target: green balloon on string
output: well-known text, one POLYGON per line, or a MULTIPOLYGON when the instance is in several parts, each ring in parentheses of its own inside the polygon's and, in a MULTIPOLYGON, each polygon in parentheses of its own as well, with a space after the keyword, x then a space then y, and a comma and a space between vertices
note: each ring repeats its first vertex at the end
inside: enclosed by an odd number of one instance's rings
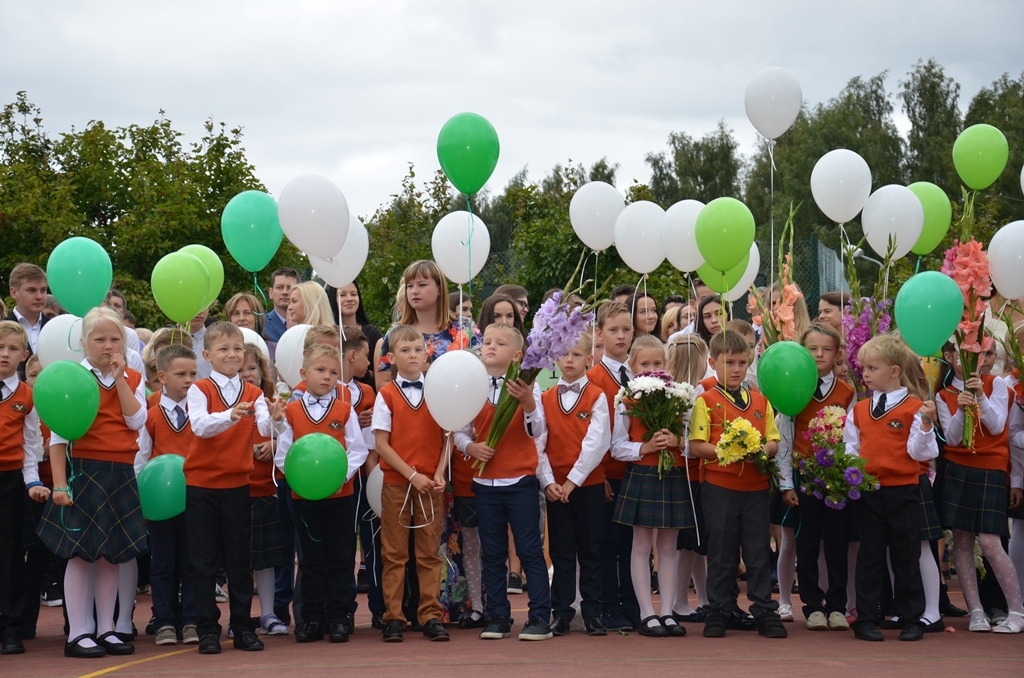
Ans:
POLYGON ((192 244, 181 248, 179 252, 191 254, 200 260, 206 268, 209 276, 209 290, 204 303, 204 308, 208 308, 217 298, 222 290, 224 279, 224 272, 223 265, 218 255, 211 249, 202 245, 192 244))
POLYGON ((982 190, 993 184, 999 177, 1008 162, 1009 150, 1007 139, 999 129, 989 124, 976 124, 967 128, 957 137, 952 150, 954 165, 959 176, 967 187, 976 190, 982 190))
POLYGON ((80 364, 71 361, 61 360, 49 365, 39 373, 33 391, 34 406, 41 420, 50 430, 66 440, 73 441, 82 437, 92 425, 98 413, 100 402, 100 394, 97 380, 90 371, 80 364))
POLYGON ((747 253, 736 266, 724 272, 718 270, 706 263, 697 269, 697 273, 703 283, 716 293, 724 294, 730 291, 741 281, 749 263, 750 254, 748 245, 747 253))
POLYGON ((204 263, 190 253, 178 251, 166 255, 158 261, 151 274, 151 287, 154 298, 163 313, 176 323, 185 324, 206 308, 204 304, 210 291, 210 277, 204 263))
POLYGON ((47 282, 51 291, 63 307, 76 316, 83 317, 92 309, 102 304, 111 286, 112 278, 112 265, 109 256, 100 244, 88 238, 82 237, 73 237, 61 242, 51 253, 46 264, 47 282))
POLYGON ((327 498, 338 491, 345 482, 348 468, 348 459, 344 448, 338 440, 326 434, 320 433, 312 433, 301 437, 294 442, 287 452, 284 467, 285 476, 291 489, 302 498, 314 501, 327 498))
POLYGON ((895 300, 894 311, 896 324, 902 338, 915 353, 921 356, 930 356, 938 352, 949 339, 960 323, 964 305, 963 296, 957 284, 952 278, 936 271, 927 271, 913 276, 902 286, 895 300))
POLYGON ((468 195, 476 194, 485 184, 495 169, 500 151, 498 137, 494 127, 487 119, 475 113, 459 113, 449 119, 442 128, 437 139, 437 153, 440 164, 446 176, 459 191, 468 195))
POLYGON ((140 500, 143 515, 147 520, 154 521, 168 520, 185 512, 186 494, 186 482, 183 470, 184 457, 174 453, 160 455, 150 460, 138 474, 137 481, 140 500))
POLYGON ((283 239, 283 232, 279 223, 277 202, 269 195, 260 191, 251 190, 240 193, 232 198, 224 209, 221 219, 222 238, 230 254, 245 270, 255 273, 267 266, 277 252, 283 239))
POLYGON ((769 346, 758 361, 757 374, 758 387, 777 411, 789 416, 797 416, 808 405, 817 387, 818 376, 816 363, 808 350, 797 342, 789 341, 781 341, 769 346))
POLYGON ((710 201, 699 213, 694 228, 694 235, 697 246, 707 265, 718 271, 731 271, 748 255, 755 236, 755 219, 747 206, 735 198, 723 197, 710 201))
POLYGON ((924 256, 938 246, 948 231, 952 217, 952 209, 950 200, 943 190, 930 182, 916 182, 907 187, 917 196, 921 203, 924 211, 924 222, 922 232, 912 249, 913 253, 924 256))

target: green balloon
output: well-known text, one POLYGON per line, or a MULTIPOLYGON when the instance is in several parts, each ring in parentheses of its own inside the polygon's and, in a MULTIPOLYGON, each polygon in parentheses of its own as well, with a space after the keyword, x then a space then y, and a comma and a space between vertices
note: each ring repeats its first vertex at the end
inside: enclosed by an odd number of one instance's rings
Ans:
POLYGON ((174 322, 181 324, 187 323, 205 308, 204 304, 210 289, 210 276, 205 266, 197 257, 185 252, 173 252, 166 255, 158 261, 151 274, 151 287, 154 298, 163 313, 174 322))
POLYGON ((816 363, 808 350, 797 342, 789 341, 782 341, 769 346, 758 361, 757 372, 758 387, 769 401, 775 410, 789 416, 796 416, 808 405, 817 387, 818 376, 816 363))
POLYGON ((437 153, 440 164, 445 174, 454 186, 461 192, 468 195, 475 194, 483 187, 496 167, 499 155, 499 143, 497 133, 489 121, 480 115, 466 112, 456 115, 447 121, 440 131, 437 142, 437 153))
POLYGON ((51 253, 46 264, 47 282, 50 290, 65 309, 79 317, 84 317, 91 309, 101 305, 110 289, 112 281, 112 266, 110 258, 101 245, 91 239, 83 237, 73 237, 61 242, 51 253))
POLYGON ((229 252, 239 265, 247 271, 258 272, 268 265, 278 250, 283 238, 283 232, 279 223, 277 202, 269 195, 260 191, 250 190, 238 194, 231 199, 223 211, 221 221, 222 238, 229 252))
POLYGON ((185 512, 186 496, 186 482, 183 468, 185 457, 177 454, 163 454, 150 460, 138 474, 137 481, 140 500, 143 515, 147 520, 154 521, 168 520, 185 512))
POLYGON ((988 187, 998 179, 1007 163, 1009 155, 1008 143, 1003 133, 992 125, 984 124, 976 124, 964 130, 955 141, 952 153, 955 168, 961 179, 967 187, 976 190, 982 190, 988 187))
POLYGON ((711 201, 700 211, 695 224, 695 237, 698 248, 707 265, 718 271, 731 271, 748 255, 755 236, 755 222, 752 213, 742 202, 733 198, 723 197, 711 201))
POLYGON ((285 475, 291 489, 304 499, 319 500, 331 496, 341 488, 345 481, 348 468, 348 459, 344 447, 334 437, 321 433, 313 433, 301 437, 289 448, 285 460, 285 475))
POLYGON ((949 198, 941 188, 929 182, 917 182, 907 186, 921 201, 924 212, 924 223, 922 233, 912 249, 913 254, 926 255, 936 248, 948 232, 952 217, 952 210, 949 198))
POLYGON ((953 279, 939 272, 929 271, 914 275, 902 286, 895 300, 895 321, 903 339, 914 352, 921 356, 930 356, 938 352, 949 339, 959 324, 964 306, 963 294, 953 279))
POLYGON ((70 361, 58 361, 49 365, 39 373, 33 391, 34 406, 44 424, 62 438, 71 441, 81 438, 91 427, 97 415, 100 404, 100 393, 98 384, 92 373, 80 364, 70 361))
POLYGON ((747 253, 737 265, 729 270, 724 272, 718 270, 706 263, 697 269, 697 273, 701 281, 716 293, 723 294, 733 289, 743 276, 749 263, 750 252, 748 247, 747 253))
POLYGON ((184 252, 192 255, 199 259, 205 266, 209 275, 210 282, 208 292, 204 304, 204 308, 208 308, 216 300, 223 288, 224 274, 223 265, 218 255, 211 249, 203 245, 193 244, 181 248, 178 252, 184 252))

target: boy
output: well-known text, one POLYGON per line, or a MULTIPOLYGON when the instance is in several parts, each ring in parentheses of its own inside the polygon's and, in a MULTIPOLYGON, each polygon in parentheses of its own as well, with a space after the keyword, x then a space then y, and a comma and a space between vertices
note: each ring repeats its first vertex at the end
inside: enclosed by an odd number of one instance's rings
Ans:
POLYGON ((299 274, 294 268, 282 267, 275 270, 272 275, 271 287, 268 291, 268 295, 273 305, 272 309, 264 316, 264 338, 269 342, 277 342, 286 329, 286 315, 291 293, 291 288, 299 282, 299 274))
MULTIPOLYGON (((613 459, 608 451, 602 462, 605 478, 605 501, 602 522, 601 562, 602 572, 602 623, 610 631, 620 631, 638 628, 640 620, 639 607, 631 577, 632 527, 613 521, 615 501, 625 473, 626 463, 613 459)), ((628 364, 629 349, 633 338, 632 314, 629 308, 621 302, 606 302, 599 307, 596 319, 596 342, 603 347, 603 356, 587 373, 588 380, 605 393, 607 410, 611 412, 614 406, 614 398, 633 376, 628 364)), ((610 432, 614 427, 614 418, 611 418, 610 432)))
POLYGON ((185 464, 188 547, 194 570, 197 621, 200 654, 219 654, 220 614, 215 597, 215 578, 218 567, 225 566, 229 581, 230 623, 235 635, 233 642, 235 648, 250 651, 263 650, 263 643, 256 637, 250 613, 253 588, 250 560, 251 507, 248 487, 253 457, 252 441, 256 431, 269 438, 283 416, 284 404, 276 397, 268 407, 259 388, 241 381, 238 375, 244 356, 244 336, 237 326, 221 320, 206 328, 203 355, 212 368, 211 376, 193 384, 187 392, 187 406, 193 437, 185 464))
POLYGON ((552 637, 550 592, 540 530, 539 483, 537 477, 540 456, 535 441, 543 429, 543 410, 537 406, 540 396, 539 384, 527 385, 520 379, 505 385, 510 396, 521 402, 495 450, 480 442, 471 442, 475 433, 476 441, 485 440, 494 416, 503 378, 512 362, 521 359, 524 340, 521 334, 510 325, 492 324, 484 330, 481 359, 491 379, 489 399, 473 422, 456 436, 456 445, 462 453, 487 464, 473 482, 481 545, 482 583, 487 596, 486 613, 489 622, 479 636, 483 639, 501 639, 509 636, 512 622, 506 587, 509 527, 527 579, 529 618, 518 637, 523 641, 545 640, 552 637))
MULTIPOLYGON (((184 644, 198 644, 199 638, 196 623, 195 588, 193 582, 193 567, 188 555, 186 517, 185 513, 170 519, 148 522, 150 541, 151 562, 150 579, 154 617, 155 641, 156 645, 172 645, 177 643, 179 628, 184 644), (180 574, 180 619, 175 613, 178 589, 174 575, 176 568, 180 574)), ((187 414, 188 393, 196 378, 196 356, 190 348, 176 344, 164 348, 156 357, 156 378, 160 386, 158 403, 149 409, 145 426, 140 432, 139 447, 134 464, 137 476, 151 458, 170 453, 186 456, 192 444, 192 433, 187 414)))
POLYGON ((545 488, 550 555, 554 569, 551 591, 554 620, 551 631, 556 637, 567 634, 575 611, 572 607, 576 594, 578 559, 581 608, 586 634, 603 637, 607 631, 601 620, 601 569, 600 552, 604 506, 604 471, 600 464, 610 445, 610 417, 604 391, 589 383, 586 372, 591 363, 592 337, 585 332, 576 346, 557 362, 561 375, 556 388, 549 389, 541 397, 544 414, 542 431, 546 436, 539 474, 541 486, 545 488))
POLYGON ((831 326, 838 332, 842 333, 843 329, 842 320, 846 305, 850 303, 850 297, 849 293, 843 292, 826 292, 820 296, 818 305, 819 315, 816 322, 831 326))
POLYGON ((25 596, 23 530, 26 487, 30 498, 38 502, 45 501, 49 492, 38 479, 38 459, 42 456, 39 418, 34 408, 31 389, 18 378, 17 368, 26 361, 30 352, 28 334, 19 322, 0 320, 0 654, 22 654, 25 648, 18 636, 18 628, 25 596))
POLYGON ((367 452, 357 418, 350 404, 330 395, 336 389, 341 370, 339 351, 331 346, 316 344, 305 352, 301 374, 309 389, 301 399, 290 403, 286 409, 284 430, 279 439, 275 460, 278 469, 284 470, 287 453, 293 442, 313 433, 324 434, 336 439, 346 450, 348 466, 345 482, 333 495, 321 500, 306 500, 296 494, 292 495, 294 521, 301 545, 299 566, 304 576, 300 594, 302 622, 296 629, 296 642, 304 643, 322 640, 326 628, 331 643, 348 642, 355 590, 352 585, 355 550, 353 483, 352 479, 366 459, 367 452))
POLYGON ((707 589, 709 602, 704 631, 704 637, 724 637, 729 620, 737 610, 738 589, 736 578, 741 550, 747 573, 747 597, 753 604, 750 609, 760 635, 771 638, 785 638, 788 634, 777 613, 778 603, 772 599, 771 583, 768 478, 758 472, 753 462, 745 461, 724 465, 718 463, 715 449, 726 421, 744 417, 766 441, 764 451, 770 458, 775 456, 780 436, 774 422, 774 413, 767 400, 759 391, 742 387, 750 359, 750 347, 746 339, 735 332, 723 332, 712 337, 709 348, 709 363, 716 375, 701 382, 691 419, 690 432, 691 453, 705 460, 706 481, 702 489, 708 553, 707 589))
POLYGON ((25 380, 24 361, 38 351, 38 339, 42 328, 49 319, 42 313, 47 297, 47 281, 45 271, 37 265, 26 263, 19 263, 12 269, 9 280, 11 297, 15 300, 15 307, 4 319, 18 323, 27 333, 27 353, 17 367, 17 372, 20 379, 25 380))
POLYGON ((887 550, 893 576, 894 612, 904 623, 899 640, 916 641, 923 637, 924 625, 920 620, 925 611, 925 596, 919 567, 922 499, 919 481, 921 464, 939 456, 932 423, 937 421, 935 403, 930 400, 923 402, 910 394, 902 384, 902 365, 915 358, 901 341, 889 334, 871 338, 858 352, 865 385, 873 394, 871 399, 858 402, 847 418, 843 435, 847 453, 861 455, 866 461, 865 472, 875 476, 881 487, 876 491, 863 493, 860 500, 854 503, 854 524, 860 540, 856 569, 857 620, 852 624, 857 639, 880 642, 885 638, 878 628, 878 606, 887 570, 887 550))
POLYGON ((447 641, 450 637, 441 622, 442 611, 439 600, 439 584, 443 565, 439 553, 444 512, 444 491, 446 486, 443 471, 447 463, 441 430, 431 416, 423 399, 423 372, 428 356, 423 335, 412 326, 400 325, 391 330, 388 360, 398 372, 398 378, 386 385, 377 395, 372 418, 376 447, 384 477, 381 499, 381 545, 383 566, 382 583, 385 607, 382 636, 383 642, 402 642, 405 619, 402 608, 406 564, 409 558, 409 530, 413 528, 419 595, 418 621, 422 624, 424 637, 432 641, 447 641))

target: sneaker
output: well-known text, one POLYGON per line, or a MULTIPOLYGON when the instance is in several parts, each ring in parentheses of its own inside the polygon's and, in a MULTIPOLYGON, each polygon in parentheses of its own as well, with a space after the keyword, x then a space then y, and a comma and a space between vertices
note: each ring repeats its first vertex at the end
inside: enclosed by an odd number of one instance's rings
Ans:
POLYGON ((512 572, 508 576, 507 594, 523 594, 523 582, 521 577, 518 573, 512 572))
POLYGON ((519 640, 524 641, 537 641, 551 639, 553 635, 551 628, 548 622, 538 618, 530 619, 518 635, 519 640))
POLYGON ((57 607, 63 605, 63 598, 61 593, 50 589, 49 591, 45 591, 41 594, 40 599, 42 605, 48 607, 57 607))
POLYGON ((260 625, 263 635, 278 636, 288 635, 288 628, 275 614, 269 614, 261 617, 260 621, 260 625))
POLYGON ((145 585, 137 587, 137 595, 150 595, 151 592, 151 588, 149 584, 145 584, 145 585))
POLYGON ((757 626, 759 635, 769 638, 784 638, 788 637, 788 633, 777 614, 769 613, 764 613, 757 621, 757 626))
POLYGON ((174 645, 178 642, 176 630, 173 626, 162 626, 157 631, 155 641, 156 645, 160 646, 167 645, 174 645))
POLYGON ((229 599, 228 596, 220 585, 216 583, 215 594, 215 598, 217 603, 227 603, 229 599))
MULTIPOLYGON (((815 631, 826 630, 829 628, 829 620, 827 620, 824 613, 820 611, 816 611, 807 616, 806 625, 809 630, 817 630, 815 631)), ((845 624, 845 617, 842 618, 845 624)), ((837 615, 839 613, 833 613, 833 615, 837 615)))
POLYGON ((835 611, 828 616, 828 627, 833 630, 850 630, 850 625, 846 617, 841 612, 835 611))
POLYGON ((780 604, 778 610, 778 614, 782 622, 790 622, 794 621, 791 605, 780 604))
POLYGON ((480 634, 480 639, 501 639, 510 637, 510 626, 511 620, 503 616, 498 615, 492 618, 484 629, 480 634))
POLYGON ((183 644, 199 644, 199 638, 196 625, 192 624, 188 624, 183 627, 182 634, 182 640, 183 644))

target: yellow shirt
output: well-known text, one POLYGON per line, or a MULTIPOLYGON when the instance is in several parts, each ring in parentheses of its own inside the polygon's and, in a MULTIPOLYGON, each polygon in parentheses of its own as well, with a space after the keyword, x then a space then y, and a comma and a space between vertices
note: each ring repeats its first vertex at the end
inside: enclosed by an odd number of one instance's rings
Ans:
MULTIPOLYGON (((698 396, 696 400, 691 414, 689 439, 706 442, 710 439, 710 424, 707 406, 702 396, 698 396)), ((765 438, 769 441, 780 441, 781 437, 775 422, 775 416, 771 404, 767 402, 765 416, 765 438)), ((726 397, 735 402, 735 400, 726 392, 726 397)))

